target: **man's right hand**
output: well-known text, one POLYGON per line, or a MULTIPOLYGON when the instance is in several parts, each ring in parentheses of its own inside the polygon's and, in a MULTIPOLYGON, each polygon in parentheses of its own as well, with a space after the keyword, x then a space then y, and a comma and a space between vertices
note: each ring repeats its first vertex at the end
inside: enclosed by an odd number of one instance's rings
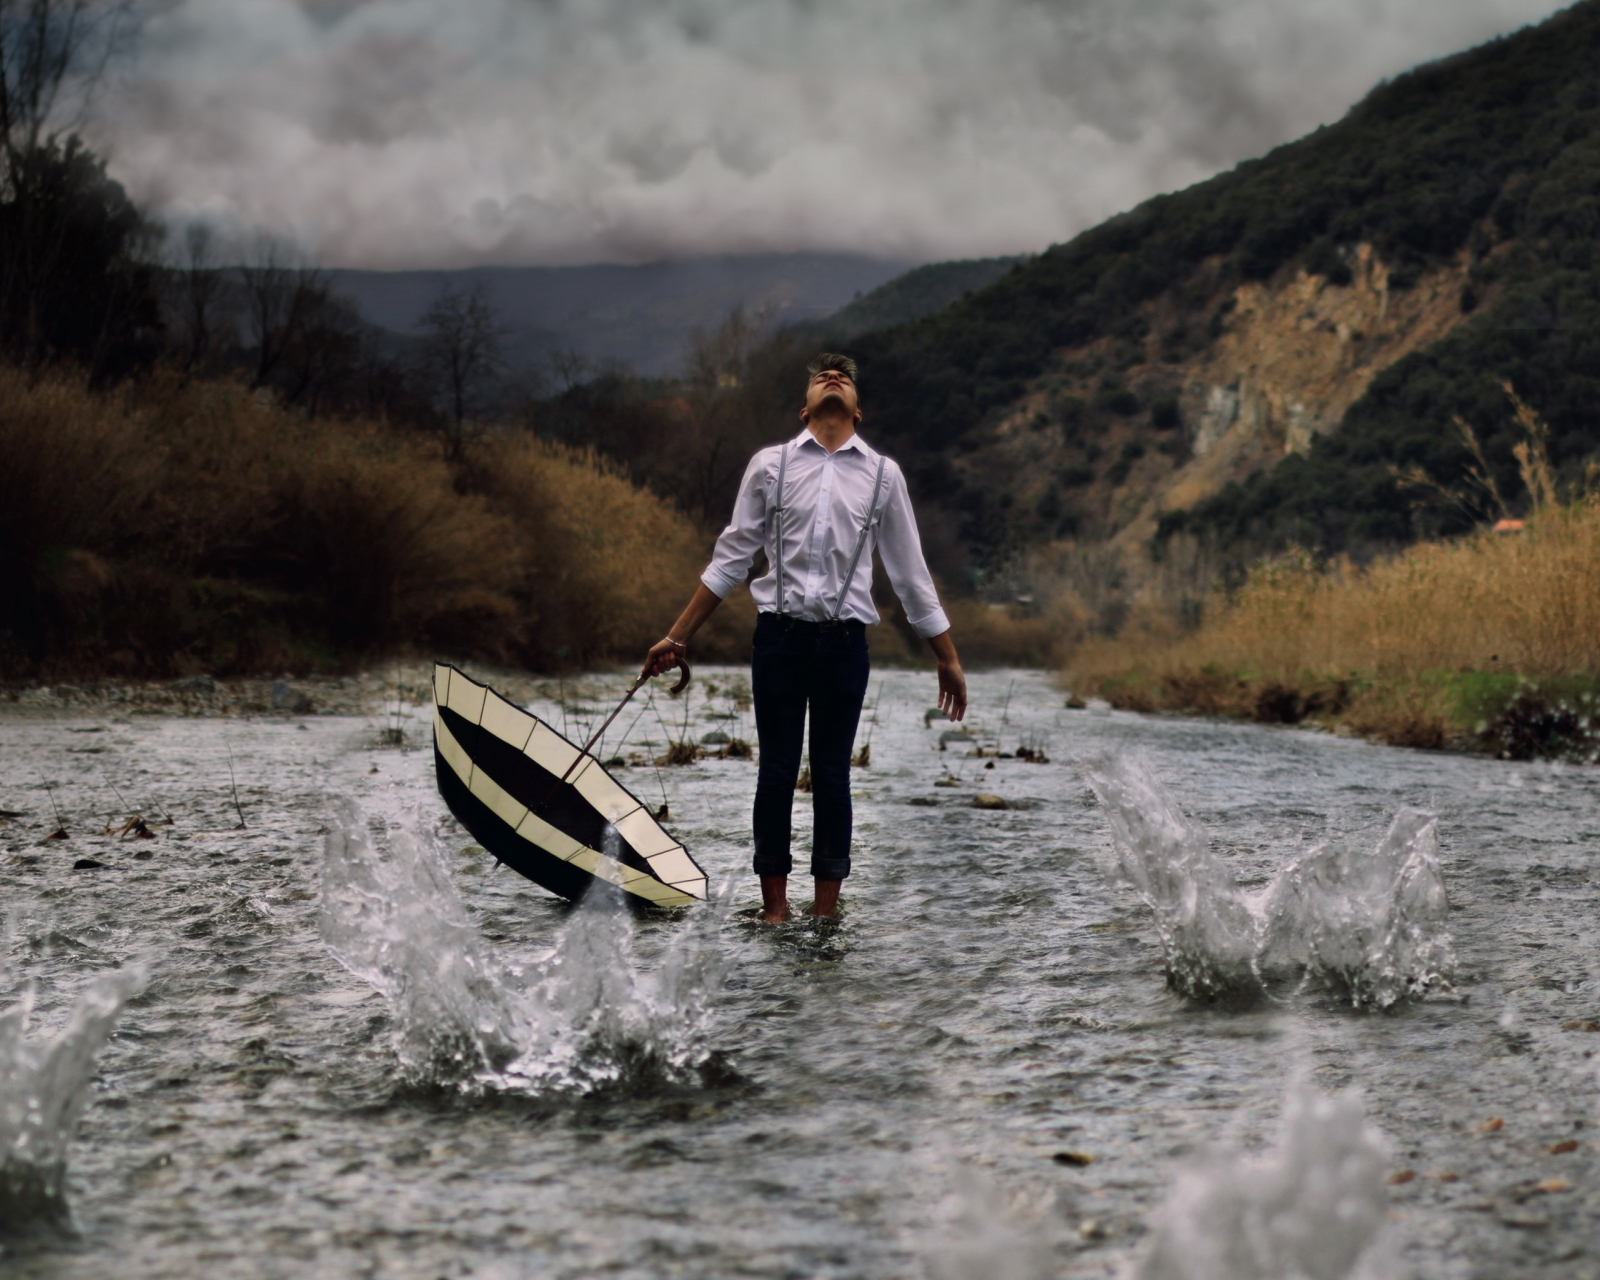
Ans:
POLYGON ((685 651, 683 647, 675 645, 667 638, 663 638, 650 648, 647 654, 642 672, 644 678, 653 678, 680 665, 685 651))
POLYGON ((682 667, 685 673, 683 680, 687 681, 688 664, 685 660, 687 644, 721 602, 720 598, 701 582, 688 604, 666 635, 649 649, 642 671, 643 678, 652 678, 676 667, 682 667), (683 643, 672 643, 676 638, 683 643))

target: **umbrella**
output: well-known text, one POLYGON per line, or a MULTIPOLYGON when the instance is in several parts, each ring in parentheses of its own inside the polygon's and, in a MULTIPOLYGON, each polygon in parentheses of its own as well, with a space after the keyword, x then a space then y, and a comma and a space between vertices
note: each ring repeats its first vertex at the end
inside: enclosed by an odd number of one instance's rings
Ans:
POLYGON ((588 753, 541 720, 447 663, 434 666, 434 743, 438 787, 451 812, 491 854, 524 876, 559 896, 577 901, 598 878, 620 887, 629 901, 669 907, 706 899, 707 875, 681 845, 661 827, 651 810, 588 753))

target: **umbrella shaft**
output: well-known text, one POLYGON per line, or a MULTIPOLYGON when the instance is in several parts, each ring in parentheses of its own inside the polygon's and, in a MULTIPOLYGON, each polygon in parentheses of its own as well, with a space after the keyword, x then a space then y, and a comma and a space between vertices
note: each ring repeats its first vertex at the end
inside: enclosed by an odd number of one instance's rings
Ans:
POLYGON ((560 781, 564 784, 572 772, 613 722, 644 682, 642 675, 628 690, 615 708, 590 738, 560 781))

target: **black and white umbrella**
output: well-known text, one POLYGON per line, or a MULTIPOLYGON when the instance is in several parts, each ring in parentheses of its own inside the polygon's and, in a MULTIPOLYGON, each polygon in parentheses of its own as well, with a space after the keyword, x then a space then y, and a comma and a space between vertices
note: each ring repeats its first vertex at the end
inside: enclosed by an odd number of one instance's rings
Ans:
POLYGON ((676 906, 707 899, 707 876, 682 845, 662 828, 650 809, 606 771, 599 761, 541 720, 449 664, 434 665, 434 743, 438 787, 451 812, 490 853, 522 875, 559 896, 577 901, 597 878, 618 886, 633 900, 658 906, 676 906))

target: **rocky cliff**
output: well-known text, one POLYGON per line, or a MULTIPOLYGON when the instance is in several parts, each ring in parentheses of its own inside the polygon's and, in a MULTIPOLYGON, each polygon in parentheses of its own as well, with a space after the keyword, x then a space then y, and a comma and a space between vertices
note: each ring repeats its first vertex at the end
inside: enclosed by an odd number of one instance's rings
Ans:
POLYGON ((944 506, 972 560, 990 574, 1033 548, 1068 539, 1133 548, 1184 530, 1242 560, 1290 544, 1360 553, 1466 530, 1485 515, 1436 491, 1406 491, 1395 476, 1419 471, 1458 489, 1481 463, 1464 445, 1459 422, 1470 424, 1507 505, 1526 502, 1513 452, 1521 437, 1504 389, 1507 384, 1549 424, 1551 460, 1570 485, 1600 452, 1600 40, 1600 0, 1584 0, 1542 24, 1383 84, 1340 122, 1187 190, 1159 198, 1047 251, 935 315, 857 338, 851 346, 870 380, 871 431, 905 462, 921 501, 944 506))
POLYGON ((1206 300, 1204 337, 1190 336, 1196 318, 1182 293, 1163 295, 1139 309, 1142 336, 1132 341, 1107 338, 1061 351, 1046 374, 1000 419, 989 442, 961 458, 960 469, 1012 510, 1035 512, 1034 536, 1106 539, 1130 548, 1148 544, 1163 513, 1194 506, 1288 456, 1309 451, 1317 437, 1334 431, 1380 371, 1441 338, 1466 319, 1461 300, 1471 267, 1465 257, 1427 272, 1403 290, 1390 289, 1390 269, 1370 244, 1352 248, 1341 281, 1297 267, 1270 281, 1241 283, 1206 300))

